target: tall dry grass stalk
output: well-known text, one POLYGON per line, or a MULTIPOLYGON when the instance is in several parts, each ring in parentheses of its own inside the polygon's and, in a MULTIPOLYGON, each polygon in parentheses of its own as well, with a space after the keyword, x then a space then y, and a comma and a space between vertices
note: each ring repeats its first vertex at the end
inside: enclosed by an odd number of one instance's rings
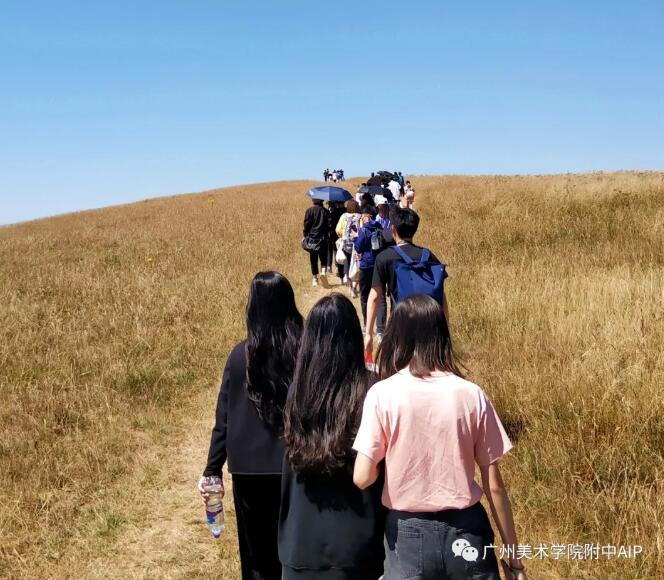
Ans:
MULTIPOLYGON (((309 281, 306 260, 298 246, 307 181, 242 187, 82 213, 0 229, 0 577, 33 577, 57 568, 65 576, 76 576, 91 558, 116 544, 129 526, 140 528, 137 493, 158 481, 155 466, 180 438, 191 414, 212 411, 192 408, 200 393, 214 391, 225 355, 243 333, 243 310, 249 281, 257 270, 275 268, 287 275, 302 293, 309 281)), ((483 385, 494 400, 517 446, 504 463, 522 544, 642 544, 645 552, 639 560, 532 561, 533 578, 654 578, 663 577, 664 462, 664 175, 655 173, 531 177, 415 177, 416 207, 423 219, 418 241, 431 247, 449 266, 448 290, 452 331, 471 378, 483 385)), ((193 550, 180 550, 177 564, 182 577, 212 577, 193 550)), ((238 577, 234 544, 224 544, 216 572, 226 578, 238 577)))

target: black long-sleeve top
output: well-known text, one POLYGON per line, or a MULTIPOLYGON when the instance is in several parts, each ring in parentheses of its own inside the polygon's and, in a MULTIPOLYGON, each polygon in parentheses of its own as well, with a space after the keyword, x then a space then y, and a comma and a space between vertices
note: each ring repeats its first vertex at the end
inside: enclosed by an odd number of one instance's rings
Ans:
POLYGON ((318 239, 322 240, 327 239, 330 230, 331 220, 329 212, 320 205, 313 205, 306 210, 304 219, 303 230, 304 237, 309 237, 313 239, 318 239))
POLYGON ((247 475, 281 474, 284 454, 284 447, 278 436, 270 430, 259 416, 253 403, 249 400, 246 385, 246 340, 234 347, 229 357, 224 371, 216 409, 216 422, 212 432, 207 465, 203 475, 220 475, 225 462, 228 461, 229 473, 247 475))
POLYGON ((332 207, 329 211, 331 223, 330 226, 330 239, 335 242, 338 237, 336 233, 336 227, 342 215, 346 213, 346 209, 342 207, 332 207))
POLYGON ((278 539, 279 558, 284 566, 309 571, 336 570, 361 570, 365 573, 361 578, 375 579, 383 575, 383 537, 387 509, 382 505, 381 496, 384 480, 382 474, 375 484, 362 491, 353 484, 353 462, 332 475, 296 473, 292 471, 285 459, 282 477, 282 492, 278 539))

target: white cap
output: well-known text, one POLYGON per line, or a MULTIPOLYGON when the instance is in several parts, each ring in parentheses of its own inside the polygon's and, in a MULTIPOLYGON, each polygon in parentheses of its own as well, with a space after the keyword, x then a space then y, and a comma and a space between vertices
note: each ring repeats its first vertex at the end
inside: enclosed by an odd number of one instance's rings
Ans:
POLYGON ((382 195, 379 194, 375 196, 374 201, 376 205, 376 206, 381 205, 388 205, 388 201, 387 198, 382 195))

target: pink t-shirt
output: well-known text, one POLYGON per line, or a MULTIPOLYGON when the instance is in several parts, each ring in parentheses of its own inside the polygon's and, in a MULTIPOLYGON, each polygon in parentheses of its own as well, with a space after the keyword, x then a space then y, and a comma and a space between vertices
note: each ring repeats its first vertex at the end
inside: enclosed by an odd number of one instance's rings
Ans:
POLYGON ((376 384, 369 390, 364 405, 361 423, 353 448, 376 462, 385 459, 385 482, 382 499, 384 505, 391 509, 412 512, 432 512, 451 508, 462 509, 475 504, 482 497, 482 489, 474 480, 475 462, 481 466, 488 466, 509 451, 512 445, 492 404, 480 387, 453 374, 438 372, 424 379, 414 378, 406 368, 393 376, 376 384))

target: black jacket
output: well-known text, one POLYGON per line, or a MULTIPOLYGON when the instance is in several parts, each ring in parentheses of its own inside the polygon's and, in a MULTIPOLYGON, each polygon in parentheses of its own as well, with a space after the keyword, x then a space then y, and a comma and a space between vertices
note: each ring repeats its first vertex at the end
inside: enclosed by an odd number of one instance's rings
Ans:
POLYGON ((330 239, 334 241, 338 238, 336 231, 336 227, 342 215, 346 213, 346 209, 341 207, 334 207, 329 210, 331 223, 330 224, 330 239))
POLYGON ((313 205, 306 210, 304 221, 303 235, 312 239, 319 240, 324 240, 328 238, 331 218, 329 213, 326 209, 319 205, 313 205))
POLYGON ((234 474, 281 474, 284 453, 284 449, 279 437, 270 430, 259 416, 253 403, 249 400, 246 387, 246 340, 234 347, 229 357, 224 371, 217 405, 215 426, 212 433, 207 465, 203 475, 220 475, 224 464, 228 459, 228 471, 234 474))
POLYGON ((282 480, 282 493, 278 540, 279 557, 283 565, 292 568, 310 571, 336 570, 363 571, 362 579, 376 579, 382 575, 384 558, 383 539, 386 511, 381 502, 381 496, 384 480, 382 474, 376 483, 361 491, 353 482, 353 462, 331 475, 294 473, 285 459, 282 480))

